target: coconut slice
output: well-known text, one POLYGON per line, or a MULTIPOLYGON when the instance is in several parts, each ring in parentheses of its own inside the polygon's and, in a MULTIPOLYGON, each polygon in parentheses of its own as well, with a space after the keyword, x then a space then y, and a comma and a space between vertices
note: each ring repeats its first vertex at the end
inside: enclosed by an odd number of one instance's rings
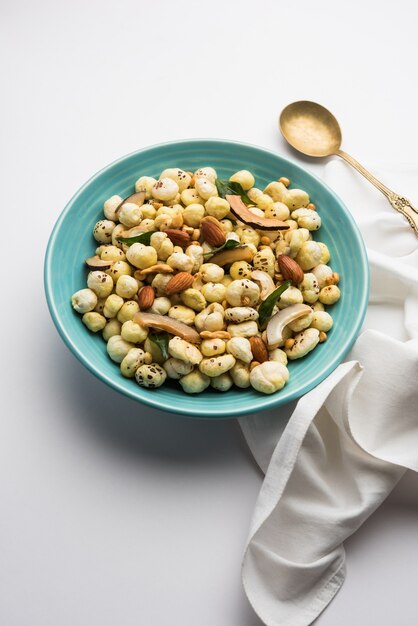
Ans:
POLYGON ((279 346, 283 341, 283 329, 290 323, 312 311, 311 307, 307 305, 298 303, 298 304, 291 305, 277 312, 268 322, 266 330, 268 346, 270 350, 279 346))
POLYGON ((237 246, 234 248, 223 250, 213 255, 209 260, 210 263, 216 264, 222 267, 226 265, 231 264, 236 261, 245 261, 249 262, 252 261, 254 254, 252 250, 247 246, 243 245, 244 246, 237 246))
POLYGON ((113 262, 114 261, 109 261, 103 260, 97 255, 95 255, 85 260, 86 265, 92 270, 101 270, 103 271, 108 269, 112 266, 113 262))
POLYGON ((201 343, 201 338, 197 331, 185 324, 167 316, 144 312, 137 312, 133 318, 133 322, 145 327, 150 327, 165 331, 171 334, 178 336, 191 343, 201 343))
POLYGON ((150 231, 146 231, 142 226, 141 228, 139 224, 135 226, 130 228, 130 229, 120 232, 119 236, 124 238, 128 238, 140 235, 150 231))
POLYGON ((280 230, 288 230, 289 226, 286 222, 276 219, 260 217, 249 210, 242 200, 240 196, 236 195, 226 195, 225 198, 230 205, 231 211, 238 219, 246 224, 251 226, 255 229, 264 230, 271 230, 275 231, 280 230))
POLYGON ((263 302, 276 288, 274 282, 270 275, 260 270, 254 270, 251 274, 251 278, 256 282, 260 284, 261 288, 260 298, 263 302))

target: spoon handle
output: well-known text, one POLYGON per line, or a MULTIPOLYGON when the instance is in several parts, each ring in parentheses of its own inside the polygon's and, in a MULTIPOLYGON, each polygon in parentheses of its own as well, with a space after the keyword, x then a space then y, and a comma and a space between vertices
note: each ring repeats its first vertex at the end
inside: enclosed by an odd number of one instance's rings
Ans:
POLYGON ((418 236, 418 210, 414 208, 410 201, 404 197, 399 195, 388 188, 367 170, 355 159, 347 153, 339 149, 335 154, 336 154, 342 158, 359 172, 370 182, 386 196, 393 208, 402 214, 407 220, 417 236, 418 236))

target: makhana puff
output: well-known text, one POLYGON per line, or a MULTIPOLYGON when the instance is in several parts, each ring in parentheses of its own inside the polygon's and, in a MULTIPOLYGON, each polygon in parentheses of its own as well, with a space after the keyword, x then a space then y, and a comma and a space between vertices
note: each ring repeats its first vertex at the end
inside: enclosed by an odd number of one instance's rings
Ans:
POLYGON ((254 175, 248 170, 237 171, 227 180, 221 180, 213 167, 205 166, 193 172, 174 167, 164 170, 159 177, 140 176, 134 185, 135 191, 125 199, 115 194, 104 203, 103 214, 92 228, 98 246, 87 261, 86 285, 72 295, 72 305, 89 331, 102 334, 110 358, 119 365, 121 375, 148 389, 156 389, 168 381, 179 385, 187 393, 199 393, 210 387, 218 392, 226 392, 234 385, 239 388, 253 387, 257 392, 268 394, 279 392, 289 380, 288 361, 303 358, 324 342, 333 325, 332 314, 324 308, 335 305, 340 297, 340 277, 329 265, 331 254, 326 245, 316 238, 321 225, 320 207, 316 207, 304 190, 290 188, 290 180, 283 176, 258 189, 254 175))

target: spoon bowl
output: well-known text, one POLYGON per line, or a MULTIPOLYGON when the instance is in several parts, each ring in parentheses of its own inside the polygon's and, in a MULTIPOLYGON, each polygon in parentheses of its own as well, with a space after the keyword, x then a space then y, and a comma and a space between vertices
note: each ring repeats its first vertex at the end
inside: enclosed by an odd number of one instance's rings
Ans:
POLYGON ((304 100, 291 103, 284 108, 279 117, 279 127, 283 136, 292 147, 303 154, 312 157, 324 157, 336 155, 343 159, 353 167, 386 196, 392 207, 403 215, 418 237, 418 211, 407 198, 394 192, 386 186, 350 155, 341 149, 342 135, 338 122, 331 112, 318 103, 304 100))
POLYGON ((342 137, 340 127, 335 117, 324 107, 314 102, 308 101, 299 101, 290 104, 284 108, 280 115, 279 122, 280 129, 284 137, 292 147, 306 155, 314 157, 324 157, 337 153, 341 145, 342 137))

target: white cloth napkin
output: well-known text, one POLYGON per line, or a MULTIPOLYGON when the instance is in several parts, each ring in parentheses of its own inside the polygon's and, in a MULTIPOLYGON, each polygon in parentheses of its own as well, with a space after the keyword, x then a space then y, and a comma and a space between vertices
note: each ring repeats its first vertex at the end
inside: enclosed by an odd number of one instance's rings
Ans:
MULTIPOLYGON (((307 626, 320 614, 343 584, 345 576, 345 556, 343 543, 385 499, 407 468, 418 471, 418 239, 402 216, 393 210, 385 198, 343 162, 333 161, 325 169, 325 179, 343 199, 359 225, 367 246, 371 271, 371 291, 368 311, 362 332, 346 360, 325 380, 297 403, 279 410, 249 416, 239 419, 242 429, 253 455, 266 474, 256 505, 242 567, 243 585, 248 598, 258 616, 268 626, 307 626)), ((396 171, 392 168, 375 171, 381 179, 418 203, 418 168, 404 168, 396 171)))

